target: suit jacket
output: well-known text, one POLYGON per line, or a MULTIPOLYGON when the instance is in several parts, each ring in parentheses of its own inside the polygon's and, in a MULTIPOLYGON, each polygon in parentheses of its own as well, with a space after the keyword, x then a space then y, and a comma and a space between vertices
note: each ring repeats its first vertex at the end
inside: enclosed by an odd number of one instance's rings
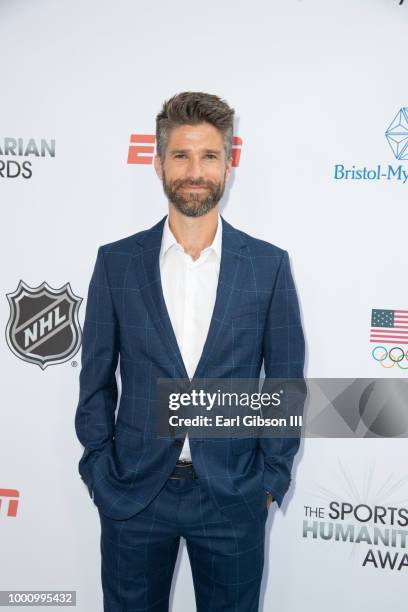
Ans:
MULTIPOLYGON (((85 448, 79 463, 79 472, 100 512, 114 519, 126 519, 144 509, 169 477, 179 457, 182 441, 157 437, 155 426, 156 383, 158 378, 188 378, 166 307, 160 279, 159 256, 165 216, 151 228, 99 247, 88 294, 83 332, 79 399, 75 420, 76 434, 85 448), (119 407, 116 373, 118 362, 121 382, 119 407)), ((208 333, 194 378, 258 378, 263 362, 267 378, 303 378, 304 342, 297 297, 291 274, 287 252, 265 241, 257 239, 233 227, 222 217, 222 250, 216 300, 208 333)), ((293 458, 299 447, 299 437, 289 438, 243 438, 190 440, 192 460, 199 478, 220 510, 230 518, 244 515, 256 517, 265 509, 265 490, 270 491, 280 507, 290 483, 293 458)))

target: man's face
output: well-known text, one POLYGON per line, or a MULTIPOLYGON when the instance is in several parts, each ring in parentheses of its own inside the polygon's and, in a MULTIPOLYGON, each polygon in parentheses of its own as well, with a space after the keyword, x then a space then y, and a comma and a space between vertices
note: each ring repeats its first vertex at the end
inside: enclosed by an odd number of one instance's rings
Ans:
POLYGON ((164 163, 156 156, 154 162, 156 171, 163 184, 164 191, 170 202, 183 214, 190 217, 198 217, 204 215, 217 205, 224 192, 226 180, 230 177, 232 163, 230 159, 226 165, 223 134, 209 123, 202 123, 198 125, 184 125, 170 130, 164 163))

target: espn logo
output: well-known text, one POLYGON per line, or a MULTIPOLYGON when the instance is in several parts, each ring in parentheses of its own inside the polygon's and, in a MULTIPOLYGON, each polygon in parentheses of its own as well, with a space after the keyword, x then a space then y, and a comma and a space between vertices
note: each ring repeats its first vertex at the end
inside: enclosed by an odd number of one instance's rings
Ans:
POLYGON ((19 491, 11 489, 0 489, 0 515, 2 512, 3 506, 7 507, 6 515, 10 517, 16 517, 17 513, 19 497, 19 491))

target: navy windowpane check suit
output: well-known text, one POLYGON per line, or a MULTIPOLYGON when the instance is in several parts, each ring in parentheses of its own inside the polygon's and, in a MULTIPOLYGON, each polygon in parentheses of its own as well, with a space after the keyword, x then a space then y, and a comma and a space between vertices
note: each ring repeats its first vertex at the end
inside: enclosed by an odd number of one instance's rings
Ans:
MULTIPOLYGON (((142 520, 146 531, 152 532, 152 516, 164 527, 157 514, 165 502, 155 505, 159 495, 172 497, 169 488, 188 486, 169 479, 180 454, 180 441, 156 437, 154 412, 157 378, 188 378, 164 300, 160 278, 159 257, 164 221, 165 216, 152 228, 100 247, 89 288, 83 333, 79 399, 75 420, 77 435, 84 448, 79 471, 99 511, 110 545, 118 535, 110 531, 122 520, 128 528, 128 539, 136 538, 135 551, 141 544, 142 520), (122 386, 116 421, 115 414, 118 398, 116 371, 118 362, 122 386)), ((258 378, 263 362, 267 378, 303 378, 304 341, 297 298, 286 251, 234 228, 222 217, 222 250, 216 299, 208 334, 193 378, 258 378)), ((299 447, 299 438, 191 439, 189 445, 200 488, 189 489, 190 503, 201 509, 200 525, 203 530, 206 513, 215 513, 211 523, 234 526, 235 542, 245 542, 245 533, 237 525, 252 525, 255 532, 266 511, 266 491, 270 491, 279 506, 290 484, 293 459, 299 447)), ((121 586, 123 594, 114 593, 114 575, 106 562, 103 570, 105 610, 166 610, 172 565, 178 547, 166 531, 168 539, 163 574, 157 574, 158 584, 166 585, 162 598, 153 583, 152 589, 121 586)), ((220 604, 221 595, 207 592, 198 579, 201 570, 197 559, 210 554, 193 539, 188 547, 194 578, 198 610, 229 610, 230 603, 220 604), (214 601, 210 608, 208 601, 210 595, 214 601)), ((234 597, 242 602, 235 610, 257 610, 256 597, 246 604, 237 585, 245 584, 245 577, 225 576, 225 582, 234 586, 234 597)), ((240 554, 238 543, 234 549, 240 560, 235 571, 250 574, 255 562, 240 554)), ((262 573, 262 564, 259 560, 256 571, 262 573)), ((211 542, 211 533, 207 531, 205 541, 211 542)), ((148 567, 150 553, 144 555, 148 567)))

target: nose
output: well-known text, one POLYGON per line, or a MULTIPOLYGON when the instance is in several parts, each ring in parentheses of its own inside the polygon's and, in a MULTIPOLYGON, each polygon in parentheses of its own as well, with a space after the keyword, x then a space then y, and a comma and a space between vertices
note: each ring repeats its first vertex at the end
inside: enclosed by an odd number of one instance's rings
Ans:
POLYGON ((187 170, 189 178, 196 180, 202 177, 202 171, 200 159, 192 156, 189 161, 188 168, 187 170))

